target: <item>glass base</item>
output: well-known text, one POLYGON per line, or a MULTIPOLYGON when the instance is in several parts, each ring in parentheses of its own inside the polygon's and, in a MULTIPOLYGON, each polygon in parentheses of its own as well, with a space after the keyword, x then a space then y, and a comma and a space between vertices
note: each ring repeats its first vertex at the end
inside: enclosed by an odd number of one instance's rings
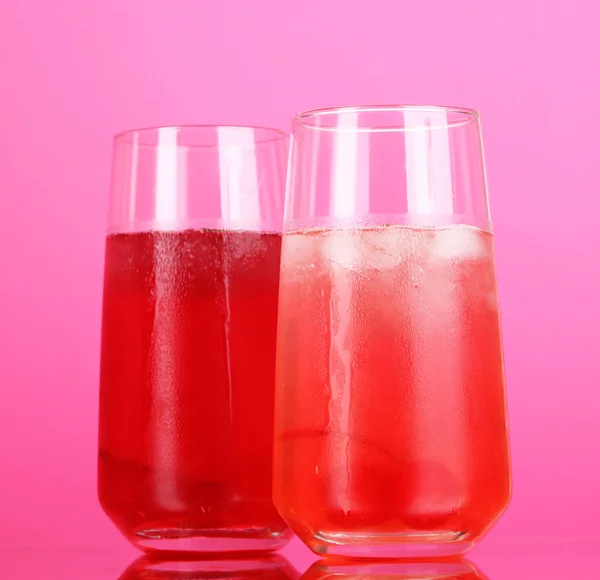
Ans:
POLYGON ((129 538, 134 545, 145 552, 156 552, 182 554, 204 553, 209 552, 213 553, 266 552, 278 550, 287 544, 291 536, 291 531, 271 531, 262 529, 232 530, 223 529, 215 530, 191 529, 146 529, 138 531, 135 535, 129 538))
POLYGON ((451 531, 440 531, 438 532, 390 534, 385 534, 350 532, 317 532, 312 540, 308 544, 312 551, 323 556, 327 555, 354 558, 420 558, 457 556, 466 553, 472 546, 474 541, 467 539, 466 533, 451 531))

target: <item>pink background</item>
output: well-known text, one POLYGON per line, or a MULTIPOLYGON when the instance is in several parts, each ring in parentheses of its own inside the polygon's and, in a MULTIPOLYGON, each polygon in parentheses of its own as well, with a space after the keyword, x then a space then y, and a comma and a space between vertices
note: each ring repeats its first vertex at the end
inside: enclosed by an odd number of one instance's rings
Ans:
POLYGON ((488 541, 593 540, 600 511, 600 360, 598 339, 600 255, 599 196, 600 74, 599 8, 596 0, 505 0, 498 2, 475 0, 301 0, 122 0, 84 1, 0 0, 0 350, 0 545, 114 545, 120 538, 97 506, 95 495, 97 402, 102 272, 112 134, 124 128, 173 123, 253 123, 285 128, 296 110, 328 105, 387 102, 431 102, 474 106, 482 111, 493 219, 496 230, 514 466, 514 498, 509 510, 488 541))

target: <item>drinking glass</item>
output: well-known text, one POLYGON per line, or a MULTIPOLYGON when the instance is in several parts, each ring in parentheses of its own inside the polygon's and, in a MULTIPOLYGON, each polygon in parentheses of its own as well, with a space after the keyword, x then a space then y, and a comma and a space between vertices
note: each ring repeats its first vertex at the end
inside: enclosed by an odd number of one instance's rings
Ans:
POLYGON ((466 109, 422 106, 374 106, 309 111, 295 117, 290 154, 281 264, 275 414, 274 501, 282 517, 315 553, 348 556, 395 557, 447 555, 465 552, 496 520, 509 502, 510 475, 503 363, 494 258, 478 112, 466 109))
POLYGON ((273 411, 278 292, 287 136, 275 129, 219 126, 188 126, 135 130, 116 135, 105 264, 101 362, 99 435, 99 500, 106 514, 131 542, 144 550, 189 551, 235 551, 276 549, 286 543, 291 534, 272 504, 273 411))

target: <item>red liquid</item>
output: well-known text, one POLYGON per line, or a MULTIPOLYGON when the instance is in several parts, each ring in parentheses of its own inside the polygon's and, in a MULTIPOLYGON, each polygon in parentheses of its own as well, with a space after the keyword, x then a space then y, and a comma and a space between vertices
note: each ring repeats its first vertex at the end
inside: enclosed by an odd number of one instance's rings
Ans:
POLYGON ((491 525, 508 503, 510 483, 502 354, 491 234, 472 228, 423 229, 395 226, 377 229, 317 231, 285 235, 281 276, 275 460, 275 502, 282 516, 313 550, 358 556, 363 548, 379 548, 381 555, 411 554, 413 549, 426 553, 450 553, 463 551, 491 525))
POLYGON ((174 550, 232 550, 276 548, 286 542, 289 532, 272 504, 272 436, 278 288, 281 236, 273 234, 187 230, 182 232, 157 232, 111 235, 107 239, 103 319, 100 406, 99 498, 106 513, 126 536, 142 548, 174 550))

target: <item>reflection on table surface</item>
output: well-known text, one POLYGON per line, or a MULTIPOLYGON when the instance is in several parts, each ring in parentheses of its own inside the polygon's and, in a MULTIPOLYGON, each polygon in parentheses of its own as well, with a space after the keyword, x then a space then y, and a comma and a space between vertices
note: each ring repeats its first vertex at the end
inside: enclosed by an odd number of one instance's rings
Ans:
POLYGON ((465 560, 454 559, 456 560, 432 561, 396 561, 374 562, 336 562, 320 561, 313 564, 302 577, 302 580, 387 580, 391 579, 406 580, 432 579, 441 580, 474 580, 486 578, 473 564, 465 560))
POLYGON ((246 557, 230 558, 220 557, 213 559, 182 559, 178 560, 158 558, 152 558, 144 556, 135 561, 122 575, 119 580, 178 580, 215 579, 247 580, 256 579, 281 580, 296 580, 301 576, 298 572, 286 558, 281 555, 271 555, 262 557, 246 557))
POLYGON ((280 554, 237 558, 227 557, 175 560, 151 558, 142 555, 117 539, 114 546, 88 548, 78 547, 0 547, 0 580, 191 580, 202 579, 239 580, 259 578, 269 580, 471 580, 479 579, 498 580, 561 580, 600 578, 595 552, 597 541, 591 539, 586 543, 550 541, 535 539, 507 544, 484 542, 463 560, 384 562, 366 561, 320 560, 295 540, 280 554))
MULTIPOLYGON (((143 557, 135 561, 118 580, 189 580, 212 579, 249 580, 258 578, 272 580, 298 580, 300 574, 287 559, 280 555, 260 558, 181 560, 157 559, 143 557)), ((302 575, 302 580, 346 579, 351 580, 387 580, 392 579, 414 580, 428 578, 434 578, 440 580, 473 580, 485 578, 472 563, 462 560, 448 560, 439 562, 421 561, 387 562, 317 561, 302 575)))

